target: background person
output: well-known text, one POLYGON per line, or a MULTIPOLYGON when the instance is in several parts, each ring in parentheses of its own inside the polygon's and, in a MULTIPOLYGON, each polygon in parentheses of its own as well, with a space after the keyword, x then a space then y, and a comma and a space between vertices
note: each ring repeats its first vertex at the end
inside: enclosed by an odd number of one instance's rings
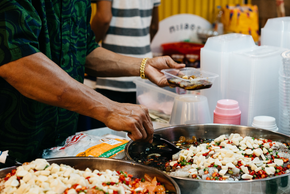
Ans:
MULTIPOLYGON (((141 58, 146 58, 144 57, 152 58, 152 53, 150 47, 150 42, 158 31, 158 25, 159 21, 158 14, 158 6, 161 0, 97 0, 97 12, 93 18, 92 23, 92 28, 95 34, 97 43, 98 42, 102 41, 102 47, 119 54, 141 58)), ((122 102, 136 103, 136 87, 133 81, 134 77, 124 77, 120 78, 97 78, 97 91, 114 100, 122 102)))

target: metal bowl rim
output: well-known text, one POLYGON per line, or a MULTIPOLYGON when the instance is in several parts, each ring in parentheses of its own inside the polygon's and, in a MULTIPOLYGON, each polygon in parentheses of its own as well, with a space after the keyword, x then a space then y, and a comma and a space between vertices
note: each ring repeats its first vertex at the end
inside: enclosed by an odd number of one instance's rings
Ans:
MULTIPOLYGON (((181 193, 179 186, 172 177, 171 177, 167 174, 153 167, 143 165, 139 163, 133 161, 127 160, 116 159, 110 158, 106 158, 88 157, 57 157, 53 158, 48 158, 46 159, 50 164, 54 162, 54 161, 69 160, 77 160, 81 159, 90 160, 104 160, 104 161, 108 160, 108 161, 124 163, 131 165, 137 166, 141 168, 148 168, 148 171, 152 170, 157 172, 161 172, 173 185, 176 190, 176 193, 181 193)), ((1 168, 0 171, 8 170, 10 169, 17 168, 17 166, 10 166, 12 167, 1 168)), ((63 164, 65 164, 64 162, 63 164)))
MULTIPOLYGON (((191 124, 177 125, 159 128, 153 131, 155 132, 162 131, 165 129, 173 128, 177 127, 196 126, 223 126, 240 127, 252 129, 257 130, 264 130, 290 138, 290 136, 277 132, 275 132, 261 128, 254 127, 250 126, 237 125, 225 124, 219 124, 212 123, 208 124, 191 124)), ((249 180, 229 181, 223 181, 215 180, 214 182, 216 182, 220 184, 233 183, 248 183, 264 181, 275 179, 287 176, 290 176, 290 173, 286 173, 288 174, 285 174, 269 178, 259 179, 253 180, 249 180)), ((211 183, 214 181, 210 180, 197 179, 185 178, 181 177, 173 176, 167 174, 169 176, 175 179, 182 180, 186 180, 200 182, 209 182, 211 183)), ((133 142, 134 141, 130 140, 125 147, 125 154, 128 159, 135 162, 130 156, 128 152, 129 147, 133 142)), ((165 172, 162 171, 162 172, 166 174, 165 172)))

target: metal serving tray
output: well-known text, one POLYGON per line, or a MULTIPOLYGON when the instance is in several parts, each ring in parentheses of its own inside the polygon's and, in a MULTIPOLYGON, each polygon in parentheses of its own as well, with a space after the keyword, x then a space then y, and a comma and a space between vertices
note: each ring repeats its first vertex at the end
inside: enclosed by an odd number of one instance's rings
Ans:
MULTIPOLYGON (((119 171, 125 171, 137 178, 144 177, 145 172, 152 177, 156 177, 159 182, 164 185, 166 189, 174 192, 177 194, 181 194, 179 187, 173 179, 164 173, 154 168, 149 167, 141 165, 137 163, 129 161, 114 159, 105 158, 77 157, 63 157, 61 158, 55 158, 47 159, 48 163, 64 164, 69 165, 75 168, 75 169, 84 170, 87 168, 93 169, 97 169, 103 171, 107 169, 119 171)), ((4 178, 11 170, 16 168, 15 166, 13 167, 0 169, 0 178, 4 178)))
MULTIPOLYGON (((180 188, 182 194, 290 194, 290 174, 286 174, 270 178, 256 180, 234 181, 218 181, 198 180, 187 178, 182 178, 170 176, 176 181, 180 188)), ((213 139, 223 134, 238 133, 243 136, 250 136, 270 139, 275 141, 279 141, 289 143, 290 141, 290 137, 277 132, 273 132, 263 129, 245 126, 233 125, 207 124, 203 125, 181 125, 162 128, 155 130, 155 134, 161 134, 163 138, 172 141, 178 140, 180 136, 190 137, 195 136, 198 138, 208 138, 213 139)), ((131 141, 126 145, 125 152, 126 156, 128 159, 133 161, 130 154, 133 149, 147 149, 137 146, 143 146, 144 144, 131 141)))

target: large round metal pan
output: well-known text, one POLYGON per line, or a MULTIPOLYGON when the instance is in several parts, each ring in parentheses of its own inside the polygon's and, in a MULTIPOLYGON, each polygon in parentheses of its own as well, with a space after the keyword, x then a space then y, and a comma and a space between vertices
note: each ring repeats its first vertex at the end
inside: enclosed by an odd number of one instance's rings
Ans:
MULTIPOLYGON (((55 158, 47 159, 48 163, 64 164, 69 165, 75 168, 75 169, 84 170, 87 168, 93 169, 97 169, 103 171, 107 169, 119 171, 125 171, 137 178, 141 178, 144 177, 145 172, 152 177, 156 177, 159 182, 164 185, 167 190, 175 192, 177 194, 181 194, 179 187, 173 179, 157 169, 141 165, 137 163, 129 161, 113 159, 104 158, 78 157, 63 157, 61 158, 55 158)), ((15 168, 15 167, 6 168, 0 169, 0 178, 4 178, 11 170, 15 168)))
MULTIPOLYGON (((182 178, 170 176, 176 181, 180 188, 182 194, 290 194, 290 189, 289 174, 288 174, 275 177, 264 179, 244 181, 216 181, 198 180, 187 178, 182 178)), ((290 137, 282 134, 262 129, 245 126, 233 125, 206 124, 204 125, 181 125, 162 128, 155 130, 155 133, 160 135, 167 140, 174 141, 178 140, 180 136, 190 137, 195 136, 198 138, 208 138, 213 139, 223 134, 238 133, 243 136, 248 136, 264 138, 289 143, 290 141, 290 137)), ((140 151, 146 149, 145 144, 131 141, 126 145, 125 152, 126 156, 129 160, 133 160, 130 154, 137 150, 140 151)))

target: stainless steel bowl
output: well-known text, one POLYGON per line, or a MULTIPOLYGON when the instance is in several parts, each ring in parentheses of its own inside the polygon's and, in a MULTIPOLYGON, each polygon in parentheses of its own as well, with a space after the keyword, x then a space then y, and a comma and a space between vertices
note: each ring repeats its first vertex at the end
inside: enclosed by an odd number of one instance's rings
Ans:
MULTIPOLYGON (((216 181, 198 180, 187 178, 181 178, 172 176, 179 186, 182 194, 290 194, 290 189, 289 174, 288 174, 275 177, 264 179, 244 181, 216 181)), ((290 137, 282 134, 258 128, 249 127, 245 126, 233 125, 206 124, 204 125, 183 125, 167 127, 155 130, 155 134, 161 134, 163 138, 173 141, 178 140, 180 136, 190 137, 195 136, 198 138, 208 138, 213 139, 223 134, 238 133, 243 136, 248 136, 264 138, 283 142, 290 143, 290 137)), ((130 154, 134 150, 144 150, 146 144, 131 141, 126 145, 125 152, 126 156, 129 160, 133 160, 130 154)))
MULTIPOLYGON (((107 169, 119 171, 125 171, 137 178, 144 177, 145 172, 152 177, 156 177, 159 182, 165 185, 166 189, 174 192, 177 194, 181 194, 179 187, 173 179, 164 173, 154 168, 149 167, 141 165, 137 163, 129 161, 113 159, 103 158, 78 157, 65 157, 61 158, 57 158, 47 159, 48 163, 66 164, 80 170, 85 170, 86 168, 95 169, 102 171, 107 169)), ((4 178, 11 170, 15 168, 15 167, 6 168, 0 169, 0 178, 4 178)))

